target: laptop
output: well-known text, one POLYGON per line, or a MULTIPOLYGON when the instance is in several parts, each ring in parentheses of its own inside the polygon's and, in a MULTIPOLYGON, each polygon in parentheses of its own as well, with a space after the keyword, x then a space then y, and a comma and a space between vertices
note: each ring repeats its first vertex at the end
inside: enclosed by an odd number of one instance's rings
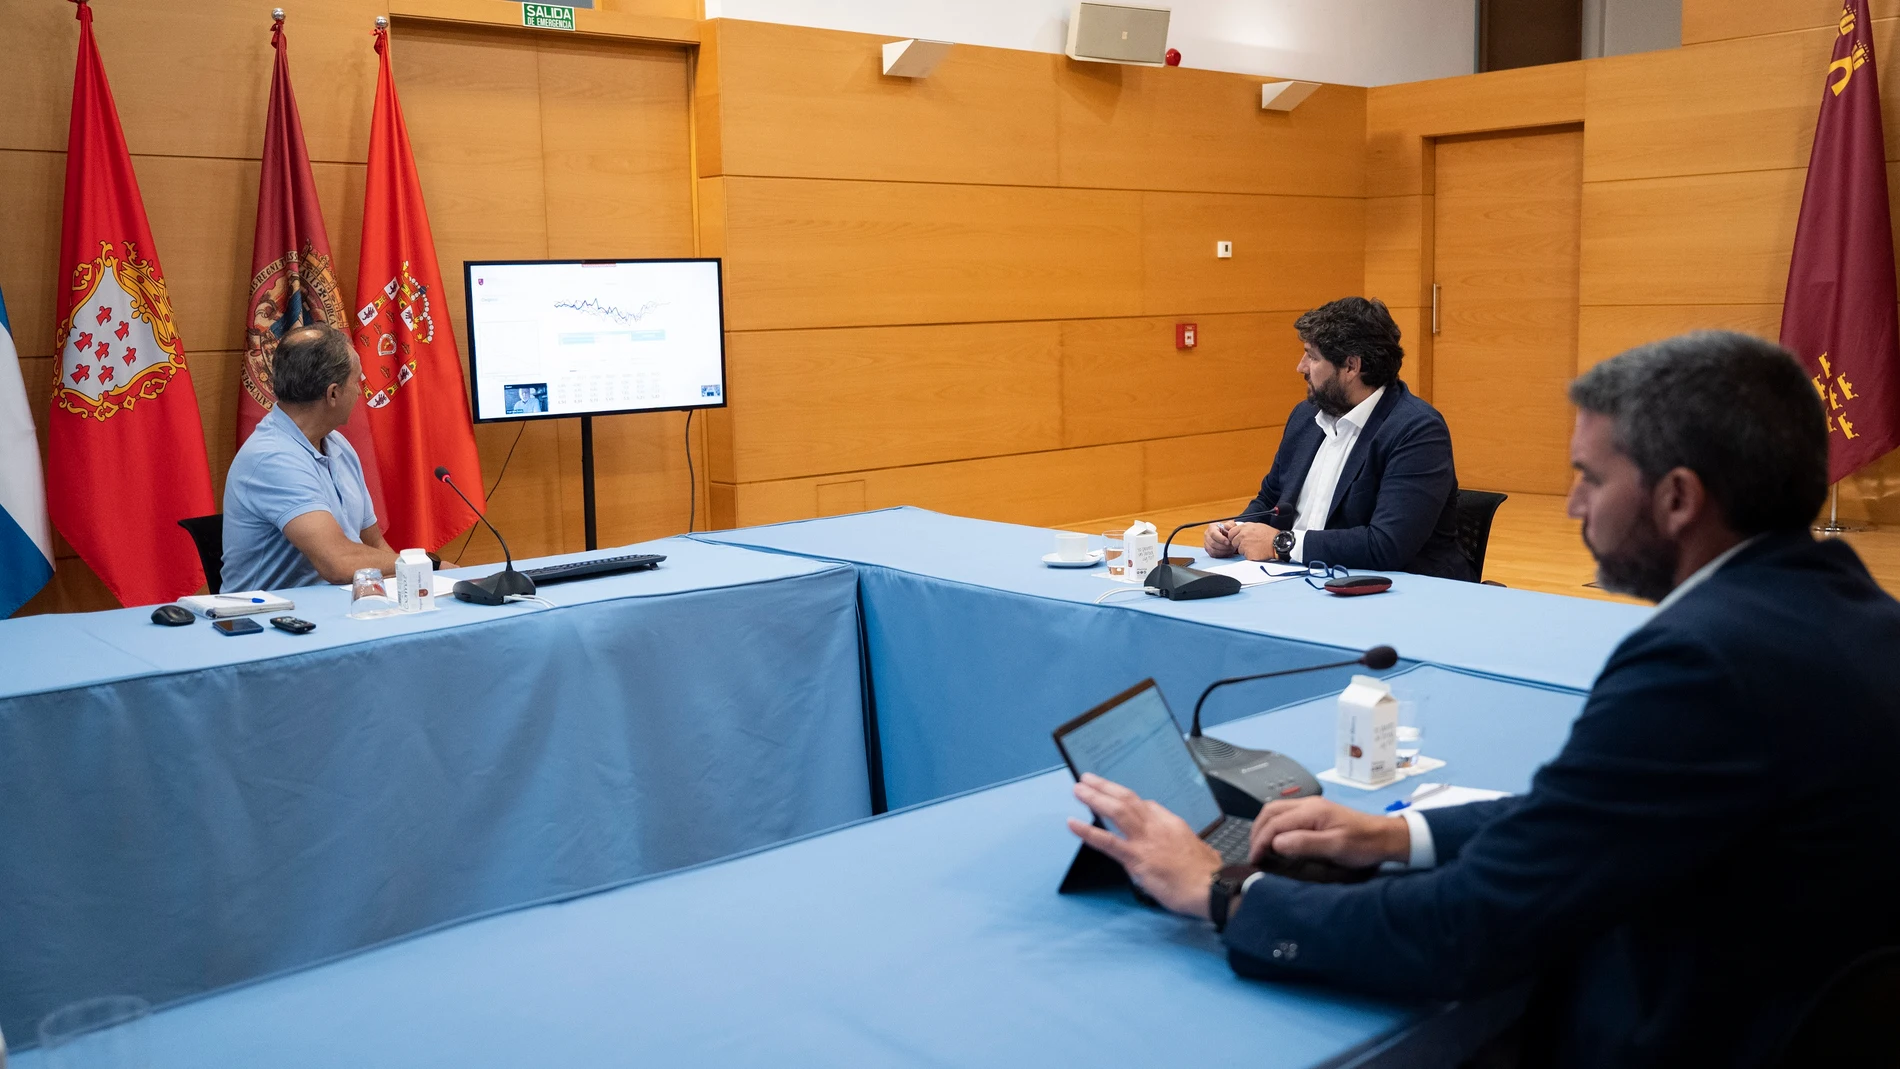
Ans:
MULTIPOLYGON (((1055 729, 1054 739, 1075 779, 1089 772, 1123 785, 1146 799, 1154 800, 1185 820, 1229 865, 1248 862, 1252 820, 1224 814, 1154 679, 1148 679, 1055 729)), ((1096 821, 1119 833, 1112 823, 1098 815, 1096 821)))

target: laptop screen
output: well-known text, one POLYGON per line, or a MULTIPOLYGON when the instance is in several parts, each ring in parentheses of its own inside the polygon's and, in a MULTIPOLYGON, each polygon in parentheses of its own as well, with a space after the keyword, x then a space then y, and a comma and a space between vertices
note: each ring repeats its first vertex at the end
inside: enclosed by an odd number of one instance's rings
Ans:
POLYGON ((1198 832, 1216 823, 1222 815, 1203 774, 1189 752, 1181 732, 1157 687, 1149 683, 1061 734, 1060 742, 1076 776, 1088 771, 1129 788, 1142 797, 1159 802, 1198 832))

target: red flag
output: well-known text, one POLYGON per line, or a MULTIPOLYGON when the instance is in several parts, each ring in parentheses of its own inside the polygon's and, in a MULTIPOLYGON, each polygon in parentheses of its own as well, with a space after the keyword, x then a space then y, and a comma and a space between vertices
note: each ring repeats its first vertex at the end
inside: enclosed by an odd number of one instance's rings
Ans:
POLYGON ((195 393, 135 177, 92 30, 92 9, 80 0, 76 16, 81 25, 68 142, 55 338, 57 372, 49 416, 48 505, 53 523, 121 603, 130 605, 172 600, 200 589, 205 580, 193 543, 176 520, 216 512, 195 393))
MULTIPOLYGON (((342 301, 288 70, 287 45, 281 17, 273 21, 272 40, 275 56, 264 141, 253 256, 252 294, 237 420, 237 441, 240 446, 275 402, 270 373, 277 341, 291 329, 324 321, 348 331, 348 317, 342 301)), ((375 511, 382 518, 384 508, 373 440, 363 406, 359 405, 341 430, 359 455, 375 511)))
POLYGON ((1896 278, 1872 27, 1865 0, 1847 0, 1842 10, 1824 90, 1798 223, 1779 340, 1803 361, 1826 410, 1830 445, 1830 482, 1838 481, 1900 445, 1900 312, 1896 305, 1896 278))
POLYGON ((382 522, 389 542, 396 547, 439 548, 476 519, 452 492, 433 478, 435 466, 446 465, 479 508, 485 506, 464 378, 419 183, 390 68, 386 29, 377 29, 374 44, 380 60, 367 169, 363 225, 353 338, 362 363, 368 420, 374 433, 387 510, 382 522))

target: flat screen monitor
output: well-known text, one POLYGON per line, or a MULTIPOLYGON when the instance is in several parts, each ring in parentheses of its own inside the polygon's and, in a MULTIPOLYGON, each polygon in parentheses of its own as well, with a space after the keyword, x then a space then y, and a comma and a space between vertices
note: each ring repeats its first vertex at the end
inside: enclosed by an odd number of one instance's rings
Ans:
POLYGON ((717 407, 726 405, 720 260, 710 258, 465 262, 472 411, 477 423, 717 407))

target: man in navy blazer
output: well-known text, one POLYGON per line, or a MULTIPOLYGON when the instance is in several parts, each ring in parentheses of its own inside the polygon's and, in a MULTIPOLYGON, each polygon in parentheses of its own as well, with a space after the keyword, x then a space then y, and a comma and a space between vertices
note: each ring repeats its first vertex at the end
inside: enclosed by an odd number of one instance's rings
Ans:
POLYGON ((1807 529, 1825 496, 1829 430, 1810 382, 1784 350, 1742 334, 1702 333, 1651 344, 1598 365, 1573 384, 1575 485, 1569 501, 1605 587, 1661 602, 1655 615, 1614 650, 1563 748, 1520 797, 1393 816, 1362 813, 1316 797, 1265 806, 1252 829, 1255 859, 1269 852, 1410 869, 1359 884, 1310 884, 1227 869, 1177 816, 1099 778, 1076 785, 1076 794, 1127 836, 1071 822, 1077 834, 1118 859, 1157 900, 1191 917, 1223 913, 1231 966, 1245 977, 1319 979, 1386 995, 1459 998, 1533 980, 1532 1005, 1521 1025, 1525 1063, 1585 1066, 1750 1066, 1771 1063, 1824 981, 1860 954, 1900 942, 1900 832, 1889 779, 1900 737, 1900 605, 1877 586, 1847 543, 1814 540, 1807 529))
POLYGON ((1214 557, 1242 555, 1254 560, 1317 561, 1353 568, 1395 570, 1474 581, 1479 578, 1456 542, 1457 485, 1450 434, 1441 415, 1397 378, 1403 358, 1399 329, 1382 302, 1349 296, 1304 313, 1294 324, 1304 350, 1296 369, 1308 383, 1308 397, 1293 408, 1271 467, 1244 515, 1265 521, 1210 525, 1205 536, 1205 550, 1214 557))

